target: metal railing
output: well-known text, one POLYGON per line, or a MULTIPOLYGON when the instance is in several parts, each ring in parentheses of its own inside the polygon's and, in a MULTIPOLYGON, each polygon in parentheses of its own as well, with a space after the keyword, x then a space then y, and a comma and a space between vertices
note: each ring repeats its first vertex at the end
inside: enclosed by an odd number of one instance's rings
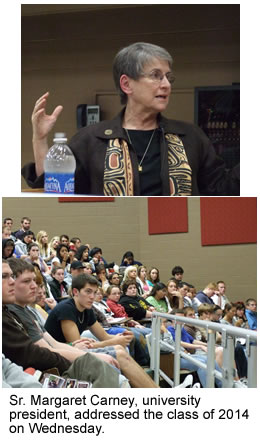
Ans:
POLYGON ((223 388, 232 388, 235 374, 234 367, 234 353, 236 338, 242 338, 246 340, 246 347, 245 351, 248 362, 248 388, 257 388, 257 332, 247 329, 243 329, 233 326, 202 320, 189 318, 157 312, 153 312, 152 319, 152 331, 150 353, 151 362, 150 367, 154 373, 154 380, 158 385, 160 376, 168 382, 172 387, 180 384, 180 358, 182 357, 187 359, 196 365, 208 371, 206 373, 207 378, 205 387, 214 388, 215 378, 221 379, 223 388), (205 328, 207 331, 207 364, 204 364, 181 350, 181 329, 183 324, 188 324, 198 328, 205 328), (160 369, 160 328, 162 318, 174 321, 175 325, 175 344, 174 351, 172 345, 163 344, 174 352, 173 381, 160 369), (223 358, 222 373, 215 369, 215 346, 216 332, 221 333, 222 335, 223 358))

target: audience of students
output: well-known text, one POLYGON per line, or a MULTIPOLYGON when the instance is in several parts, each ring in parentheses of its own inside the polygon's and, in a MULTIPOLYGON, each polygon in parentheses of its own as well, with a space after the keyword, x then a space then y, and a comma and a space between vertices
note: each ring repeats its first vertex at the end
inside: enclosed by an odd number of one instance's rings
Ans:
MULTIPOLYGON (((197 293, 194 286, 183 281, 184 269, 180 266, 175 266, 172 270, 172 278, 165 284, 160 281, 159 270, 153 266, 149 270, 135 259, 132 251, 127 251, 123 256, 120 268, 113 263, 107 264, 102 255, 101 247, 92 247, 88 244, 83 245, 79 237, 75 237, 70 240, 68 235, 54 236, 48 243, 48 235, 45 230, 40 230, 36 237, 30 229, 31 221, 27 216, 21 219, 21 228, 12 235, 13 220, 7 217, 3 227, 2 250, 3 260, 8 263, 17 259, 31 264, 36 277, 33 301, 26 303, 26 307, 18 303, 12 311, 23 309, 20 315, 28 311, 36 317, 43 328, 47 329, 55 340, 69 343, 76 347, 96 351, 103 349, 102 353, 112 355, 118 362, 118 367, 125 372, 133 386, 139 386, 140 382, 135 376, 139 370, 133 367, 134 375, 130 372, 125 355, 121 352, 131 343, 130 352, 133 356, 133 341, 138 340, 137 347, 141 337, 151 333, 150 324, 153 311, 168 313, 172 310, 183 309, 185 317, 205 319, 216 323, 257 330, 256 300, 250 297, 244 306, 242 302, 231 303, 226 296, 226 284, 222 281, 208 283, 206 287, 197 293), (89 327, 98 341, 80 336, 89 327), (113 322, 117 318, 122 318, 125 323, 115 326, 113 322), (93 292, 93 298, 86 293, 86 283, 93 292), (84 286, 73 281, 84 277, 84 286)), ((189 347, 192 353, 196 349, 204 350, 203 345, 207 343, 207 332, 203 327, 199 330, 191 325, 185 325, 183 331, 192 344, 194 339, 200 347, 189 347)), ((246 368, 242 353, 243 341, 238 341, 240 346, 235 348, 235 359, 242 358, 243 364, 238 359, 240 377, 246 377, 246 368)), ((216 343, 221 342, 221 332, 218 332, 216 343)), ((149 385, 144 376, 144 387, 149 385)))

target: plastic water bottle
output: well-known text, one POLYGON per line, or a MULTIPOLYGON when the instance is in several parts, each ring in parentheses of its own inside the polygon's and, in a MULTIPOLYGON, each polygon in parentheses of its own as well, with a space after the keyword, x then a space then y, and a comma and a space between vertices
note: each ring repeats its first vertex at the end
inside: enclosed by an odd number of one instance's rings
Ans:
POLYGON ((45 183, 44 185, 45 193, 70 194, 74 194, 74 177, 75 173, 76 163, 74 156, 67 144, 67 139, 65 133, 55 133, 53 141, 54 142, 53 146, 49 150, 44 161, 45 183))

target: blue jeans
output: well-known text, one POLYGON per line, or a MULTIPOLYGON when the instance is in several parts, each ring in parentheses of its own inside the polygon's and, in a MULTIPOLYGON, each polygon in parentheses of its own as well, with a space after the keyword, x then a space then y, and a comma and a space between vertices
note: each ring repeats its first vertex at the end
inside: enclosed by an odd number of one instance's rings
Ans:
MULTIPOLYGON (((194 364, 190 361, 181 357, 180 364, 181 369, 184 369, 196 371, 198 375, 200 381, 203 388, 206 388, 206 379, 207 371, 200 367, 194 364)), ((192 359, 193 358, 203 362, 206 366, 207 362, 207 358, 202 355, 190 355, 192 359)), ((220 389, 222 387, 222 383, 219 379, 215 378, 215 382, 220 389)), ((215 364, 215 369, 220 372, 222 371, 216 361, 215 364)))

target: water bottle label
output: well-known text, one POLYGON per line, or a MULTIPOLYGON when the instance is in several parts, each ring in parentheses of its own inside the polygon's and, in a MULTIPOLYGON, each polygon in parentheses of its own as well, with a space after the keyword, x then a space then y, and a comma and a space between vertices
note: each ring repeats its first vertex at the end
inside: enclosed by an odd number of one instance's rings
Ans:
POLYGON ((65 174, 61 174, 45 173, 45 182, 44 189, 46 193, 67 194, 74 194, 74 174, 67 173, 65 174))

